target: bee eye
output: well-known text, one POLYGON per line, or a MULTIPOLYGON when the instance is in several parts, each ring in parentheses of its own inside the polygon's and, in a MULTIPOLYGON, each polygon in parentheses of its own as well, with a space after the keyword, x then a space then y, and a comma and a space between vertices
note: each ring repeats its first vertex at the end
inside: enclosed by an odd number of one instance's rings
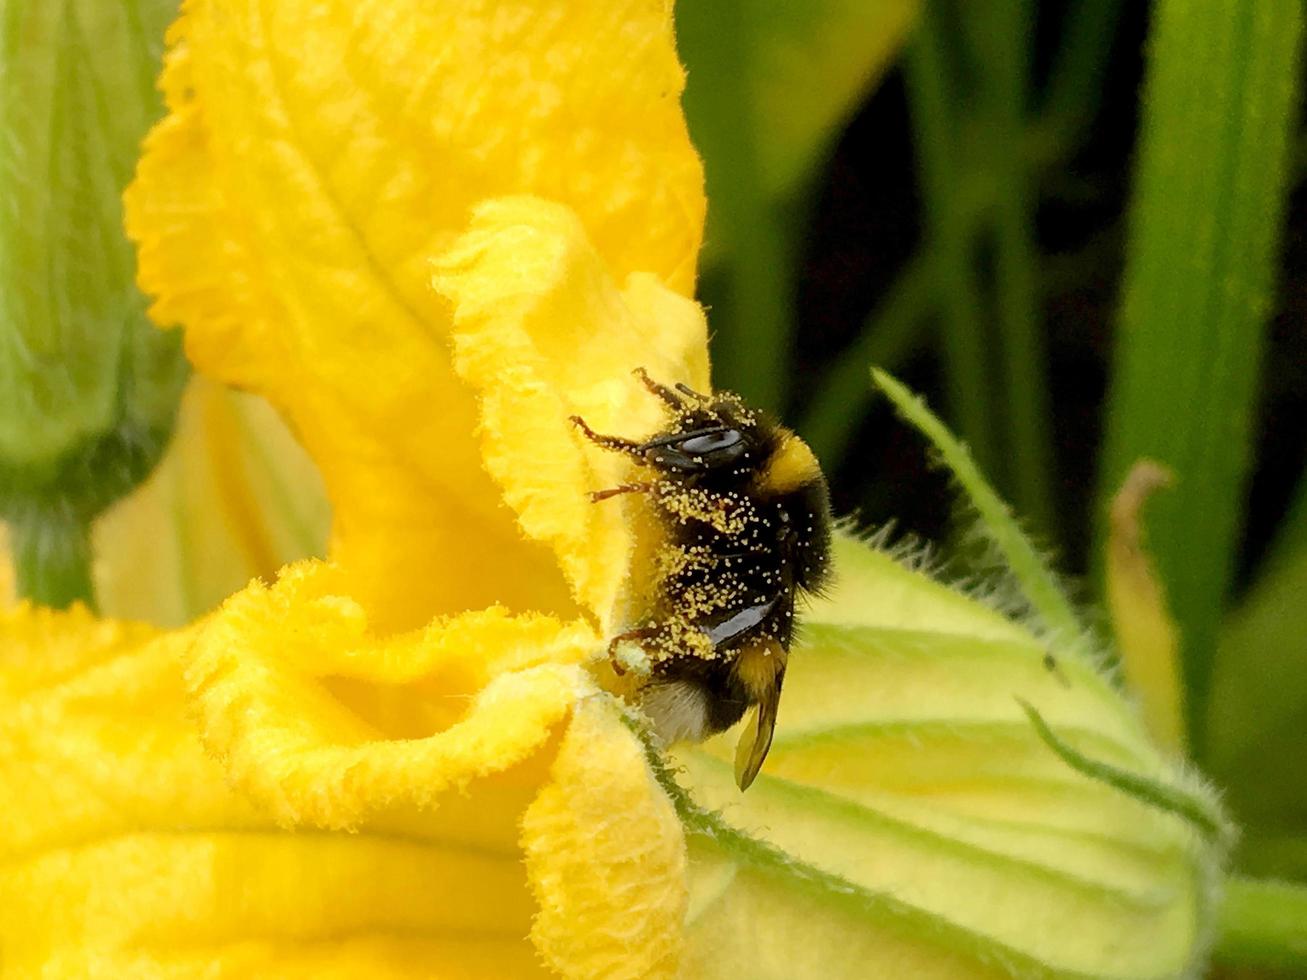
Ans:
POLYGON ((643 453, 647 461, 664 469, 693 473, 700 473, 734 464, 747 454, 749 446, 740 430, 714 427, 676 436, 668 436, 649 444, 643 453))
POLYGON ((691 437, 676 444, 676 448, 681 452, 690 456, 698 456, 707 455, 731 448, 741 443, 743 437, 739 430, 729 429, 723 431, 691 437))

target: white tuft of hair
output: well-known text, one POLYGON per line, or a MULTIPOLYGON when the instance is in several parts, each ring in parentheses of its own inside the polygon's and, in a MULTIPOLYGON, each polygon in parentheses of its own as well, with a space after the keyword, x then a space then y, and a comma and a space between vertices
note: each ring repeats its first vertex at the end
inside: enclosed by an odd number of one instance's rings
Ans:
POLYGON ((641 692, 640 707, 649 719, 654 732, 664 744, 686 741, 701 741, 711 733, 708 729, 708 693, 700 683, 688 680, 654 681, 641 692))

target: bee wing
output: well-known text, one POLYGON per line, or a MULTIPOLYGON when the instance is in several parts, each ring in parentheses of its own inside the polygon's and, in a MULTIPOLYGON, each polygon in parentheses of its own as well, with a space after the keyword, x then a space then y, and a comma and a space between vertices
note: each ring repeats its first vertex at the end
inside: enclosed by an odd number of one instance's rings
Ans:
POLYGON ((747 790, 758 774, 771 746, 776 722, 782 682, 784 674, 780 671, 772 682, 763 687, 756 709, 751 713, 737 744, 735 760, 735 773, 737 784, 742 792, 747 790))

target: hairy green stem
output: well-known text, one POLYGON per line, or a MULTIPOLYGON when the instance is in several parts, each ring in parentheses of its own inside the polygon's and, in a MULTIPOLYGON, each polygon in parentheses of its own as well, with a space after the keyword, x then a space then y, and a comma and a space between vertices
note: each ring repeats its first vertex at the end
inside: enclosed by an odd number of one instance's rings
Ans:
POLYGON ((65 514, 40 514, 27 516, 9 525, 12 554, 18 596, 38 604, 61 609, 80 601, 94 610, 95 601, 91 570, 90 528, 86 522, 65 514))
POLYGON ((979 514, 981 527, 1002 558, 1033 612, 1046 632, 1056 637, 1069 649, 1077 649, 1086 630, 1056 577, 1019 526, 1010 509, 983 476, 974 458, 921 399, 890 375, 873 367, 871 373, 875 384, 885 393, 901 416, 929 440, 964 491, 967 499, 979 514))
POLYGON ((1297 975, 1307 972, 1307 885, 1250 878, 1234 875, 1227 880, 1220 920, 1220 933, 1213 954, 1215 962, 1225 966, 1285 970, 1297 975))
POLYGON ((1017 698, 1040 739, 1070 767, 1085 776, 1111 786, 1144 804, 1179 816, 1225 851, 1234 835, 1234 829, 1214 802, 1140 774, 1090 758, 1056 735, 1039 712, 1027 701, 1017 698))

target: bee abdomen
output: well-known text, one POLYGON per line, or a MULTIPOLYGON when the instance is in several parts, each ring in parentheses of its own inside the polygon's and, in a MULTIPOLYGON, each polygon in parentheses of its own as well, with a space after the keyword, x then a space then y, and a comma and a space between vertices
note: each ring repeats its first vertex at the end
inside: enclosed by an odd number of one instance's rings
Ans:
POLYGON ((655 733, 665 745, 685 741, 697 742, 726 730, 738 722, 747 708, 742 699, 711 690, 707 682, 696 678, 678 677, 651 681, 643 690, 640 697, 640 707, 648 718, 655 733))

